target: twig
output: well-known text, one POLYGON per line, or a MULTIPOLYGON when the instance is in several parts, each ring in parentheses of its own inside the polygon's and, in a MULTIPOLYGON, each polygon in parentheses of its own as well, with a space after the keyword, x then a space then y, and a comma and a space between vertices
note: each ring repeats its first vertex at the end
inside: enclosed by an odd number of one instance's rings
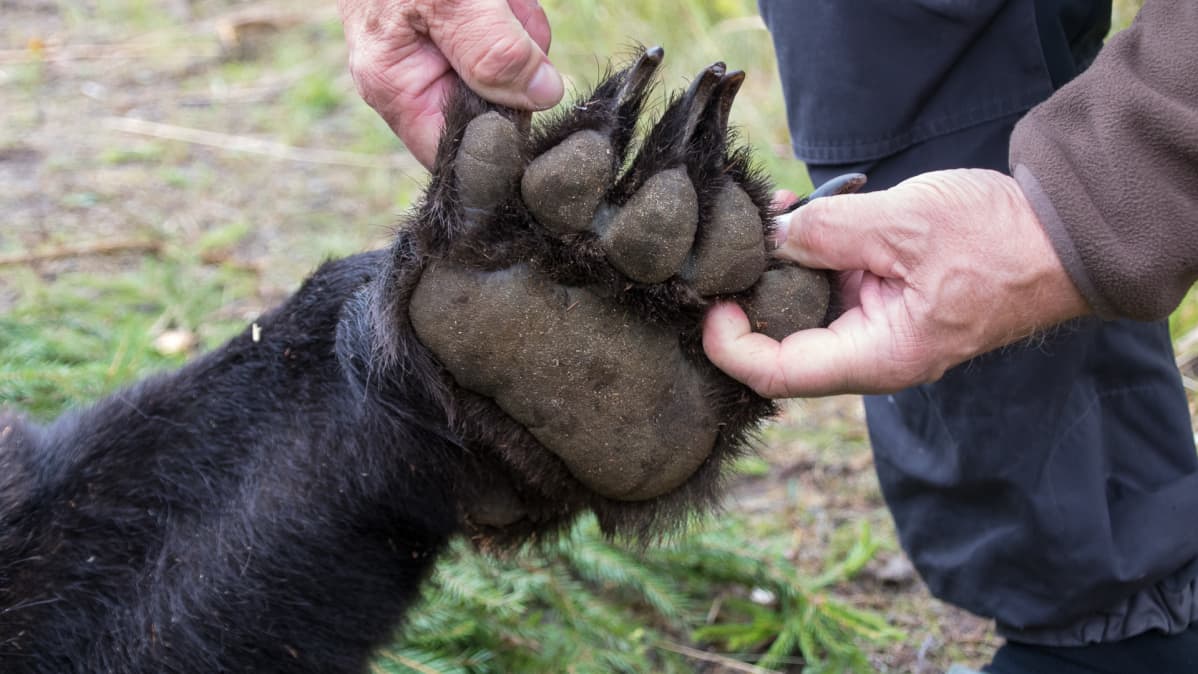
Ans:
POLYGON ((107 128, 128 133, 207 146, 223 150, 261 155, 288 161, 337 165, 381 169, 395 169, 404 172, 424 171, 422 167, 409 155, 397 155, 389 157, 375 157, 364 154, 333 150, 303 148, 265 140, 155 122, 126 117, 110 117, 102 119, 102 124, 107 128))
POLYGON ((657 641, 658 646, 666 650, 697 660, 714 663, 735 671, 744 672, 748 674, 777 674, 777 670, 770 670, 714 653, 700 650, 665 640, 657 641))
POLYGON ((1198 393, 1198 381, 1190 377, 1183 374, 1181 378, 1182 378, 1183 387, 1193 393, 1198 393))
POLYGON ((1176 341, 1176 348, 1180 351, 1184 351, 1198 345, 1198 327, 1195 327, 1180 337, 1176 341))
POLYGON ((147 51, 166 46, 178 46, 180 39, 201 39, 208 35, 221 39, 223 33, 236 28, 239 23, 258 22, 274 23, 285 28, 335 19, 338 15, 334 7, 328 5, 318 10, 298 11, 277 3, 265 2, 238 8, 223 15, 193 22, 185 27, 181 35, 178 28, 156 30, 121 42, 90 44, 39 44, 36 48, 0 49, 0 64, 8 65, 41 62, 56 62, 80 60, 140 59, 147 51))
POLYGON ((10 266, 80 257, 109 255, 122 253, 137 252, 157 254, 162 250, 162 242, 142 240, 117 240, 64 246, 42 251, 10 254, 0 256, 0 266, 10 266))
POLYGON ((441 673, 437 670, 412 659, 390 651, 383 651, 382 655, 387 659, 391 660, 403 666, 407 667, 423 674, 439 674, 441 673))
POLYGON ((79 60, 98 60, 131 59, 138 58, 151 49, 162 46, 158 43, 132 42, 123 43, 97 44, 48 45, 35 49, 0 49, 0 64, 9 65, 42 62, 57 62, 79 60))
POLYGON ((221 15, 196 22, 196 26, 210 26, 251 21, 262 21, 276 23, 286 26, 297 25, 308 25, 319 22, 338 19, 339 13, 333 5, 323 5, 318 9, 309 9, 297 10, 284 2, 266 1, 238 7, 221 15))
POLYGON ((1179 367, 1183 367, 1198 356, 1198 327, 1192 329, 1174 341, 1174 349, 1177 356, 1177 362, 1179 367))
POLYGON ((1193 328, 1174 342, 1175 362, 1181 374, 1183 387, 1191 393, 1198 393, 1198 380, 1194 379, 1196 361, 1198 361, 1198 328, 1193 328))
POLYGON ((157 96, 157 101, 173 100, 182 106, 198 107, 220 103, 250 103, 268 100, 278 96, 283 93, 300 78, 296 77, 272 84, 223 89, 209 94, 200 94, 193 92, 174 92, 157 96))

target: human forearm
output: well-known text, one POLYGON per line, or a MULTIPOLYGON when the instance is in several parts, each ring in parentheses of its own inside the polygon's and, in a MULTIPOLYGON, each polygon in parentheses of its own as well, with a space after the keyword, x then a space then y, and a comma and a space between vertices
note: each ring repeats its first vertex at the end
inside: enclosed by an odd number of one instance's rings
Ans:
POLYGON ((1012 170, 1075 284, 1099 315, 1150 320, 1168 315, 1198 276, 1198 94, 1198 4, 1150 0, 1133 26, 1110 41, 1089 70, 1029 114, 1018 124, 1012 137, 1011 162, 1012 170))

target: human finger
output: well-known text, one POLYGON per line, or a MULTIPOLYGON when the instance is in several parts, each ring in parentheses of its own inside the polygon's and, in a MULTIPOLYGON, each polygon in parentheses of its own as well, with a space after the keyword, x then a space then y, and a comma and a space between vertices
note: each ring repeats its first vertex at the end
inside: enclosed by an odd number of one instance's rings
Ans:
POLYGON ((742 309, 733 303, 722 303, 709 310, 703 325, 703 346, 708 358, 725 373, 750 387, 760 395, 770 398, 819 396, 873 388, 873 383, 861 375, 869 359, 862 358, 861 350, 851 337, 852 331, 840 332, 827 328, 816 328, 793 333, 780 342, 760 333, 754 333, 742 309))
POLYGON ((537 0, 507 0, 513 14, 533 40, 544 53, 548 54, 551 42, 551 32, 548 18, 543 8, 537 0))
POLYGON ((813 200, 780 220, 779 247, 774 255, 813 268, 839 270, 863 269, 884 275, 892 274, 893 252, 882 229, 890 222, 891 215, 886 209, 887 193, 869 193, 844 195, 813 200))

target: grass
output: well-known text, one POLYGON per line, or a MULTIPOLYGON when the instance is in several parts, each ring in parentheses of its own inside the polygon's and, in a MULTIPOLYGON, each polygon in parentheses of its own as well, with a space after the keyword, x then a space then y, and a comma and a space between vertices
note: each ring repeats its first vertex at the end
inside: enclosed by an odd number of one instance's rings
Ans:
POLYGON ((242 317, 226 314, 232 297, 253 295, 253 278, 235 269, 202 266, 198 260, 175 251, 163 259, 146 259, 136 267, 111 274, 65 273, 52 284, 44 284, 30 273, 18 272, 11 276, 21 298, 0 316, 0 405, 21 408, 40 418, 51 418, 67 408, 85 405, 117 387, 157 371, 181 365, 187 353, 166 353, 154 343, 169 329, 196 335, 201 347, 215 347, 243 328, 242 317))
POLYGON ((505 560, 483 559, 460 544, 440 566, 428 590, 428 609, 417 612, 399 645, 381 652, 378 667, 384 671, 421 671, 412 663, 436 664, 435 671, 506 672, 694 672, 695 665, 679 642, 705 644, 754 662, 761 669, 803 664, 808 672, 874 671, 857 642, 891 642, 903 637, 880 616, 839 602, 826 593, 829 587, 854 575, 872 556, 876 546, 867 528, 859 528, 853 546, 813 579, 800 576, 786 557, 787 536, 783 531, 758 538, 752 553, 744 548, 742 517, 732 517, 679 540, 640 552, 602 539, 593 520, 584 519, 566 539, 547 548, 524 552, 505 560), (713 604, 712 588, 719 588, 713 604))
MULTIPOLYGON (((0 406, 19 406, 43 420, 219 344, 285 295, 321 259, 379 245, 420 190, 424 175, 396 170, 305 164, 108 131, 95 120, 125 115, 313 148, 345 149, 375 158, 400 152, 397 140, 353 92, 336 21, 327 16, 328 3, 298 2, 314 18, 282 26, 240 57, 226 53, 207 23, 228 10, 220 0, 197 0, 188 16, 173 15, 165 3, 107 0, 98 3, 60 2, 58 14, 8 12, 0 28, 0 49, 23 49, 33 43, 113 44, 111 58, 61 62, 36 58, 0 66, 0 84, 8 95, 0 109, 0 255, 105 239, 146 238, 163 244, 159 254, 58 260, 0 267, 0 406), (195 346, 176 353, 161 341, 167 332, 188 335, 195 346), (133 40, 153 45, 144 55, 122 46, 133 40)), ((860 411, 853 400, 794 403, 763 438, 761 457, 740 462, 727 514, 696 524, 692 534, 648 550, 604 540, 586 520, 561 544, 500 559, 479 556, 459 542, 441 565, 407 631, 374 663, 375 672, 730 672, 736 660, 791 671, 937 671, 953 661, 980 663, 994 643, 986 626, 934 601, 913 580, 879 581, 875 566, 901 556, 873 477, 860 411)), ((576 91, 595 83, 612 54, 628 53, 635 44, 661 44, 667 51, 662 90, 679 88, 701 67, 717 59, 750 73, 732 118, 778 184, 802 193, 809 185, 803 166, 789 158, 789 141, 771 46, 751 0, 636 3, 544 0, 554 27, 553 59, 576 91)), ((1190 296, 1174 316, 1174 335, 1183 336, 1198 328, 1198 297, 1190 296)))

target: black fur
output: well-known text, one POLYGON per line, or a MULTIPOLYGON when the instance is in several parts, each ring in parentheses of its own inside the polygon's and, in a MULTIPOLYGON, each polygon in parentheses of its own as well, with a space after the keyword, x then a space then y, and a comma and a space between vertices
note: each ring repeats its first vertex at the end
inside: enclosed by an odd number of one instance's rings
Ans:
MULTIPOLYGON (((754 425, 773 410, 769 403, 716 371, 700 354, 695 324, 706 302, 681 282, 639 287, 616 275, 586 235, 560 240, 531 229, 519 203, 493 228, 470 235, 458 217, 452 168, 466 122, 492 107, 464 91, 450 104, 448 125, 428 192, 390 249, 324 264, 290 299, 227 344, 175 373, 157 376, 42 428, 12 416, 0 416, 0 672, 359 672, 374 650, 392 636, 436 558, 453 535, 463 531, 481 545, 509 545, 554 534, 585 509, 596 512, 604 529, 651 538, 714 502, 721 465, 743 448, 754 425), (414 336, 405 308, 426 264, 469 235, 498 267, 517 258, 562 281, 606 287, 645 319, 677 326, 695 363, 709 373, 726 427, 711 457, 686 484, 666 496, 634 503, 609 500, 584 489, 559 460, 489 400, 460 389, 414 336), (487 511, 516 503, 523 517, 502 527, 488 523, 487 511)), ((720 175, 693 176, 700 186, 736 177, 760 205, 768 203, 768 184, 752 172, 744 153, 732 153, 720 175)), ((531 155, 599 118, 569 113, 529 142, 531 155)), ((682 148, 680 152, 725 152, 723 132, 706 134, 712 146, 682 148)), ((669 112, 662 135, 678 136, 669 112)), ((630 126, 615 135, 625 145, 633 134, 630 126)))
POLYGON ((177 373, 153 378, 43 429, 6 423, 0 446, 0 662, 5 672, 361 671, 366 655, 391 634, 404 609, 416 599, 418 584, 458 523, 451 489, 461 451, 446 431, 443 410, 418 387, 387 385, 363 397, 336 354, 338 325, 344 304, 373 279, 385 256, 377 252, 323 265, 286 304, 259 319, 260 341, 248 331, 177 373))

